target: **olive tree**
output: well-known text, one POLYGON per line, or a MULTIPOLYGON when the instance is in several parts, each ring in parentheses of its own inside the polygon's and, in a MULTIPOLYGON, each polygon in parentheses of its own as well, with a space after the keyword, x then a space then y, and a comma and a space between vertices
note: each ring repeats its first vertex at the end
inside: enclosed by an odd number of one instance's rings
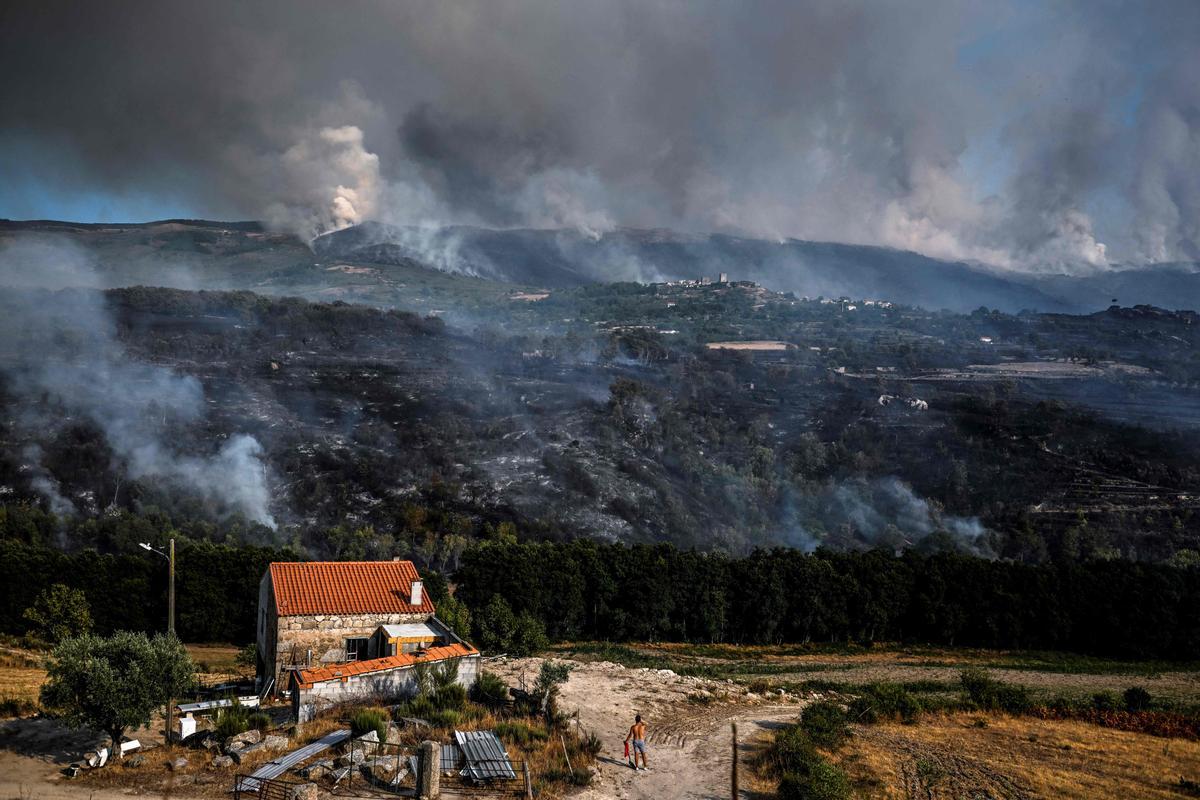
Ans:
POLYGON ((43 685, 40 698, 43 706, 72 727, 99 730, 111 736, 114 754, 119 754, 119 744, 126 729, 148 725, 154 711, 174 697, 184 696, 195 684, 195 667, 185 648, 173 634, 148 637, 143 633, 118 632, 109 637, 86 635, 64 638, 50 654, 47 682, 43 685))
POLYGON ((57 582, 41 592, 33 605, 25 610, 23 616, 37 636, 51 644, 56 644, 67 637, 90 633, 93 627, 93 623, 87 599, 82 591, 57 582))

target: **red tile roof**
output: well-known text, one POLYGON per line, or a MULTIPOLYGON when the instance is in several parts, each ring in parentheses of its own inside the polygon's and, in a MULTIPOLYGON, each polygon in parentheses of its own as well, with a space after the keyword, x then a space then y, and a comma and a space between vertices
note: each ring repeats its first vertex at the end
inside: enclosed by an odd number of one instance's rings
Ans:
POLYGON ((426 591, 422 593, 422 603, 416 607, 410 603, 412 582, 421 578, 411 561, 384 561, 380 562, 275 562, 269 568, 279 616, 327 614, 411 613, 432 613, 436 610, 426 591))
POLYGON ((315 684, 371 673, 409 667, 420 662, 430 663, 480 654, 477 650, 466 644, 455 643, 448 645, 432 647, 420 653, 400 654, 393 656, 353 662, 318 668, 297 670, 294 674, 296 683, 302 688, 310 688, 315 684))

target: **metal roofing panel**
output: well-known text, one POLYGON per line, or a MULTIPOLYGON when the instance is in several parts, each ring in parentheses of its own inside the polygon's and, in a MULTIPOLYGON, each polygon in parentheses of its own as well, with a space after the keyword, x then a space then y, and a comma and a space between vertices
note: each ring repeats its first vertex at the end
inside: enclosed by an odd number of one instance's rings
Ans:
POLYGON ((253 779, 275 779, 292 767, 349 738, 351 731, 347 728, 330 733, 318 740, 264 764, 252 773, 242 787, 249 792, 257 789, 258 785, 253 779))
POLYGON ((440 633, 428 624, 422 623, 406 623, 402 624, 388 624, 380 626, 389 638, 439 638, 440 633))
POLYGON ((471 777, 477 780, 484 780, 500 778, 512 780, 516 778, 516 773, 508 754, 498 736, 493 731, 474 731, 468 732, 454 731, 455 740, 463 752, 468 765, 463 771, 464 776, 471 777))
POLYGON ((448 743, 441 746, 440 766, 442 773, 452 772, 461 768, 463 763, 463 752, 455 743, 448 743))

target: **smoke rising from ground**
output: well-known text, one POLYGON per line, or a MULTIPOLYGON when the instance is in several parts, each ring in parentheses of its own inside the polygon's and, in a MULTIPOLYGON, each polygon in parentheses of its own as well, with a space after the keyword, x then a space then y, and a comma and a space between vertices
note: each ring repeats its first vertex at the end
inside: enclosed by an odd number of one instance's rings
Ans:
POLYGON ((988 530, 975 518, 966 518, 947 514, 915 494, 910 486, 895 477, 873 479, 858 478, 826 484, 793 504, 793 515, 799 523, 784 537, 789 545, 810 551, 824 544, 839 547, 885 547, 899 550, 917 546, 936 533, 944 537, 944 544, 978 555, 992 555, 986 536, 988 530), (814 532, 814 523, 819 523, 822 534, 814 532))
MULTIPOLYGON (((261 446, 252 436, 234 435, 214 453, 198 454, 179 452, 174 435, 203 419, 205 393, 195 378, 131 358, 118 340, 115 323, 104 304, 104 296, 93 288, 100 283, 87 252, 50 237, 38 239, 20 239, 0 249, 0 285, 9 294, 0 326, 0 364, 6 389, 19 412, 18 426, 31 436, 46 436, 70 418, 82 418, 101 430, 116 462, 111 467, 124 478, 159 480, 194 493, 270 527, 276 526, 269 508, 269 480, 261 446)), ((34 443, 24 450, 32 487, 43 495, 55 513, 74 513, 76 505, 60 493, 57 482, 42 463, 42 448, 34 443)))
POLYGON ((117 4, 7 2, 0 11, 0 65, 11 78, 0 87, 0 169, 7 177, 0 213, 21 218, 45 211, 44 195, 90 192, 182 202, 203 217, 257 217, 307 237, 371 218, 398 225, 568 226, 592 236, 622 225, 880 244, 1025 270, 1091 270, 1116 263, 1200 258, 1200 80, 1200 5, 1188 0, 1136 4, 1105 0, 1068 0, 1052 4, 942 0, 917 4, 861 0, 757 3, 604 1, 564 6, 516 0, 440 3, 129 2, 117 4))

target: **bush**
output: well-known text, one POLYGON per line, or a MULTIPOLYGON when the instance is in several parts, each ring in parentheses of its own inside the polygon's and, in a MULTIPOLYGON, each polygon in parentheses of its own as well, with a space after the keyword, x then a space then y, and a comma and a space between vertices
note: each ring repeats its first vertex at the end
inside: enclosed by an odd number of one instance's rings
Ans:
POLYGON ((1132 713, 1142 712, 1148 709, 1152 702, 1152 695, 1144 688, 1135 686, 1127 688, 1123 694, 1123 699, 1126 710, 1132 713))
POLYGON ((217 713, 213 730, 216 737, 223 740, 246 731, 250 728, 248 710, 235 701, 233 705, 219 709, 217 713))
POLYGON ((841 769, 817 756, 804 772, 793 772, 785 773, 780 784, 777 796, 782 800, 845 800, 850 797, 850 784, 846 775, 841 769))
POLYGON ((881 718, 886 719, 898 719, 906 723, 914 722, 923 709, 920 701, 900 685, 892 683, 873 683, 863 689, 863 695, 850 705, 850 721, 869 723, 881 718))
POLYGON ((548 738, 547 732, 540 728, 518 721, 504 721, 497 724, 494 729, 495 733, 502 739, 511 743, 523 749, 527 749, 536 743, 545 742, 548 738))
POLYGON ((387 716, 381 711, 374 709, 364 709, 356 712, 352 715, 350 720, 351 736, 356 737, 362 736, 372 731, 376 732, 380 742, 386 741, 387 731, 387 716))
POLYGON ((463 718, 463 714, 459 711, 451 709, 442 709, 434 712, 427 717, 428 721, 435 727, 449 728, 458 726, 461 722, 463 718))
POLYGON ((437 710, 450 710, 461 711, 467 704, 467 689, 460 684, 454 683, 437 688, 433 700, 437 710))
POLYGON ((414 698, 403 704, 396 706, 393 712, 394 720, 403 717, 408 717, 427 720, 438 710, 431 696, 423 695, 414 698))
POLYGON ((509 690, 507 684, 497 674, 487 671, 481 671, 471 693, 475 701, 493 708, 501 707, 507 704, 509 696, 509 690))
POLYGON ((960 673, 960 681, 970 701, 982 709, 1020 714, 1028 712, 1033 705, 1027 688, 1019 685, 1004 684, 994 680, 985 670, 974 668, 967 668, 960 673))
POLYGON ((848 733, 846 715, 841 706, 828 701, 816 703, 805 709, 799 723, 800 726, 817 746, 833 749, 840 745, 848 733))
POLYGON ((804 771, 807 765, 813 760, 819 758, 812 741, 804 730, 797 725, 791 725, 776 733, 768 747, 764 750, 761 763, 764 772, 771 777, 781 777, 786 774, 804 771))
POLYGON ((1115 693, 1108 691, 1103 691, 1092 694, 1092 707, 1098 711, 1113 711, 1117 709, 1119 705, 1119 701, 1115 693))
POLYGON ((268 730, 272 727, 272 722, 271 717, 267 713, 259 711, 248 715, 247 721, 248 727, 264 732, 268 730))

